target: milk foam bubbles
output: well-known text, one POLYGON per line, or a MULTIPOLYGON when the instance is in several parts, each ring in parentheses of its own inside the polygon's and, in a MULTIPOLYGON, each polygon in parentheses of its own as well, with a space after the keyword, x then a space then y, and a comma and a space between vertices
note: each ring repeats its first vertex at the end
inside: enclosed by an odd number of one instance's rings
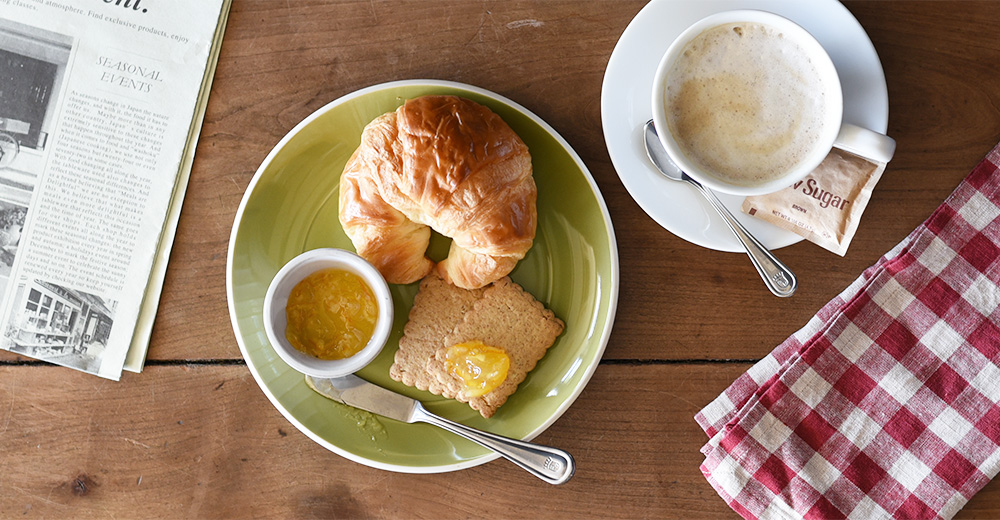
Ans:
POLYGON ((755 186, 781 177, 798 166, 817 146, 828 119, 825 78, 819 72, 804 48, 772 26, 754 22, 724 24, 707 29, 688 43, 667 74, 664 98, 669 130, 686 158, 721 181, 742 186, 755 186))

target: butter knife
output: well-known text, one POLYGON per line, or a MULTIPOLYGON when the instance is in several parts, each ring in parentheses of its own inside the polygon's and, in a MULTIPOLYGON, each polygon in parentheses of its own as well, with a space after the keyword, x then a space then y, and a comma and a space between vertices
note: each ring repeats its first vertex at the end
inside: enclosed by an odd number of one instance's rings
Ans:
POLYGON ((366 381, 353 375, 333 379, 305 376, 307 385, 320 394, 335 401, 406 423, 424 422, 437 426, 492 450, 541 479, 551 484, 564 484, 574 475, 575 462, 570 454, 562 450, 518 440, 475 429, 430 413, 418 401, 366 381))

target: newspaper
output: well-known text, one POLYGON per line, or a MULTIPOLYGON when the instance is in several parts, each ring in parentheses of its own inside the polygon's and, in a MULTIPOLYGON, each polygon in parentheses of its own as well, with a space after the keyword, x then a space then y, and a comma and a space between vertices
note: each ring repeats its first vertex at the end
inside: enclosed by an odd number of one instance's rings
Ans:
POLYGON ((138 372, 142 369, 165 271, 231 0, 0 0, 0 349, 117 380, 124 369, 138 372))

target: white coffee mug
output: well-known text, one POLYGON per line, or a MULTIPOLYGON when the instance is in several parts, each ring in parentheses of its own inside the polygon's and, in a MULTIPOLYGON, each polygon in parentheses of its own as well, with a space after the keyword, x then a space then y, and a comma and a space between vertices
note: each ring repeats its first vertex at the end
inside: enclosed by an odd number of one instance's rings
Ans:
MULTIPOLYGON (((791 185, 811 173, 835 147, 877 162, 889 162, 895 150, 895 141, 886 135, 843 122, 843 93, 836 68, 822 45, 802 27, 782 16, 760 10, 734 10, 711 15, 691 25, 675 39, 661 59, 654 77, 652 93, 653 120, 662 144, 673 161, 688 175, 711 189, 738 195, 755 195, 773 192, 791 185), (681 120, 667 114, 674 109, 693 109, 676 103, 700 103, 708 106, 695 107, 713 123, 697 130, 704 132, 704 128, 717 128, 721 130, 709 136, 719 148, 701 149, 702 156, 715 155, 726 157, 739 167, 738 161, 756 161, 753 165, 764 165, 777 154, 766 152, 742 153, 734 148, 713 152, 730 144, 725 136, 742 132, 750 139, 759 139, 749 134, 759 130, 750 127, 749 122, 757 120, 746 116, 746 104, 737 110, 724 93, 721 83, 732 77, 725 68, 728 64, 713 69, 719 76, 707 75, 699 78, 696 94, 679 96, 676 82, 668 95, 668 85, 672 70, 689 46, 705 46, 702 34, 711 35, 711 31, 732 29, 742 39, 744 27, 763 26, 798 46, 808 63, 812 63, 824 102, 811 105, 819 107, 813 119, 819 122, 802 145, 779 167, 765 168, 759 172, 764 179, 727 177, 706 164, 710 161, 697 159, 691 145, 687 149, 678 142, 689 137, 674 135, 683 131, 670 123, 681 120), (743 118, 739 125, 721 126, 727 117, 743 118)), ((743 71, 753 71, 753 66, 744 60, 730 66, 743 71)), ((774 122, 780 125, 793 118, 785 118, 774 122)), ((687 57, 688 63, 700 59, 687 57)), ((726 32, 725 37, 734 38, 726 32)))

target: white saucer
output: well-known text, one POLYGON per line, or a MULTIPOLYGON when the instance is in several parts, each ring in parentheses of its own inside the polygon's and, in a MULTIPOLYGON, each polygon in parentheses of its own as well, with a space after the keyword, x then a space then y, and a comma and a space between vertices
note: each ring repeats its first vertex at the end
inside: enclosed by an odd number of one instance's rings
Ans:
MULTIPOLYGON (((663 227, 680 238, 704 247, 721 251, 742 252, 743 248, 711 206, 689 186, 661 177, 649 162, 643 146, 642 125, 652 117, 650 103, 653 76, 660 58, 674 38, 691 23, 716 12, 734 9, 760 9, 780 14, 802 25, 824 45, 839 72, 844 94, 844 121, 885 133, 888 120, 888 96, 883 70, 875 49, 863 28, 848 10, 835 0, 652 0, 636 16, 624 31, 609 60, 603 83, 601 105, 603 130, 612 162, 628 192, 645 212, 663 227)), ((743 197, 719 194, 721 200, 766 247, 776 249, 803 240, 799 236, 743 214, 740 209, 743 197)))

